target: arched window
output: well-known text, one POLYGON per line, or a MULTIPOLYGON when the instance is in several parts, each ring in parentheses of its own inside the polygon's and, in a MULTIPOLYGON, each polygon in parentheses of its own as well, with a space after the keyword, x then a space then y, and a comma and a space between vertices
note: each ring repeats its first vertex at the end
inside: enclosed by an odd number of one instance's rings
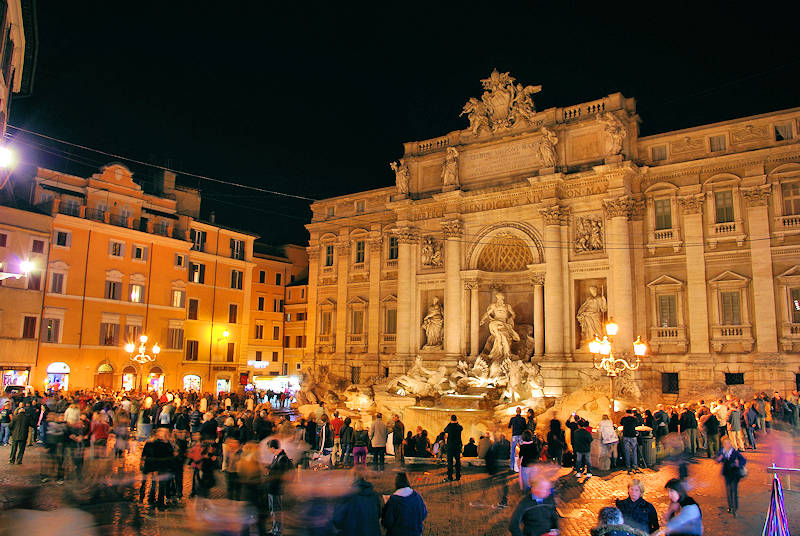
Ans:
POLYGON ((479 270, 490 272, 514 272, 526 270, 528 265, 533 264, 533 257, 529 247, 523 239, 511 233, 506 232, 495 235, 485 246, 478 257, 477 266, 479 270))

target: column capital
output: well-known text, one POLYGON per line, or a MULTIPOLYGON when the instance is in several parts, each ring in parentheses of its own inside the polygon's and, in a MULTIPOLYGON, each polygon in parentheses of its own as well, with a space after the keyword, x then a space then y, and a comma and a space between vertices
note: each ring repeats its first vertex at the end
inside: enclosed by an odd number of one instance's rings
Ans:
POLYGON ((382 245, 382 237, 374 237, 367 240, 368 247, 370 251, 375 252, 380 252, 382 245))
POLYGON ((341 242, 336 244, 335 246, 337 253, 341 255, 345 255, 349 254, 351 246, 349 241, 345 242, 341 242))
POLYGON ((453 219, 449 220, 441 221, 441 225, 444 236, 447 239, 460 239, 462 235, 463 229, 462 223, 460 219, 453 219))
POLYGON ((529 277, 531 277, 531 283, 535 286, 540 286, 544 285, 545 279, 545 274, 539 273, 535 274, 533 274, 529 277))
POLYGON ((635 204, 633 198, 627 195, 612 199, 607 199, 603 200, 603 204, 607 217, 611 219, 619 217, 629 218, 631 215, 635 204))
POLYGON ((464 281, 464 289, 467 290, 473 291, 474 290, 478 290, 478 284, 477 280, 466 280, 468 281, 464 281))
POLYGON ((568 207, 557 205, 554 205, 539 209, 539 212, 545 221, 545 225, 565 225, 569 216, 570 211, 568 207))
POLYGON ((308 247, 306 249, 310 261, 315 261, 319 260, 320 256, 320 244, 316 244, 308 247))
POLYGON ((751 207, 767 205, 771 194, 771 185, 767 184, 748 188, 742 188, 741 193, 744 198, 746 206, 751 207))
POLYGON ((682 196, 677 198, 678 203, 684 214, 702 214, 705 200, 705 194, 694 194, 692 195, 682 196))
POLYGON ((418 242, 419 236, 417 230, 410 227, 403 227, 399 228, 396 228, 391 231, 397 237, 400 244, 414 244, 418 242))
POLYGON ((646 205, 644 199, 635 199, 631 208, 630 217, 631 220, 639 221, 643 220, 645 213, 646 205))

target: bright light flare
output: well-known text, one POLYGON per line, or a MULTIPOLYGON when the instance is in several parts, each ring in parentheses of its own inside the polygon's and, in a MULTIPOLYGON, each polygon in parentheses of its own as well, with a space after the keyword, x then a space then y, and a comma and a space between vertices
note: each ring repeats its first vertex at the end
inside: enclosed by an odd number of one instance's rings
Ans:
POLYGON ((601 346, 601 342, 597 334, 595 334, 595 336, 594 340, 590 341, 589 344, 589 349, 592 354, 596 354, 600 353, 601 346))
POLYGON ((157 343, 153 346, 152 350, 155 355, 159 354, 161 349, 160 348, 158 344, 157 343))
POLYGON ((227 330, 226 330, 222 332, 222 336, 225 338, 228 338, 230 336, 230 332, 227 330))
POLYGON ((641 338, 637 336, 637 340, 633 343, 634 351, 635 355, 641 357, 645 355, 647 350, 647 347, 645 343, 641 341, 641 338))
POLYGON ((140 338, 139 337, 141 343, 144 344, 148 341, 148 337, 145 335, 141 335, 140 338))
POLYGON ((609 341, 607 336, 604 336, 604 337, 600 344, 599 353, 603 355, 609 355, 611 352, 611 344, 609 341))
POLYGON ((32 261, 28 260, 24 260, 20 262, 20 270, 25 274, 27 274, 31 272, 35 267, 34 263, 32 261))
POLYGON ((16 158, 13 151, 7 147, 0 147, 0 168, 7 170, 13 168, 16 162, 16 158))
POLYGON ((129 353, 133 353, 135 351, 135 347, 134 343, 130 342, 125 345, 125 351, 129 353))
POLYGON ((608 335, 608 336, 613 337, 617 335, 619 327, 617 323, 615 323, 613 319, 612 317, 606 325, 606 331, 608 335))

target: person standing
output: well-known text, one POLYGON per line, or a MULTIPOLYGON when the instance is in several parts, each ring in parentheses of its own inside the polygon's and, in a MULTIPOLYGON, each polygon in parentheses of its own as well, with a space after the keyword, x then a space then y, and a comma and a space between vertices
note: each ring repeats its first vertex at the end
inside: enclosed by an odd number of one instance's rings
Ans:
POLYGON ((26 442, 28 438, 30 423, 29 416, 23 407, 18 407, 10 421, 9 426, 11 437, 11 447, 9 459, 9 464, 22 464, 23 457, 26 447, 26 442))
POLYGON ((393 436, 392 441, 396 460, 398 460, 400 465, 404 467, 404 444, 405 428, 398 414, 394 414, 393 417, 394 421, 392 430, 393 436))
MULTIPOLYGON (((550 429, 547 434, 546 438, 548 459, 553 463, 561 466, 563 450, 566 446, 565 434, 561 424, 561 421, 557 419, 552 419, 550 422, 550 429)), ((512 461, 514 456, 514 451, 512 446, 512 461)))
POLYGON ((702 416, 700 423, 706 435, 706 441, 708 458, 713 458, 719 449, 719 422, 715 414, 709 413, 702 416))
POLYGON ((273 521, 272 529, 270 533, 275 536, 280 536, 283 525, 283 507, 284 479, 286 475, 292 468, 292 463, 277 439, 271 439, 268 444, 268 448, 273 455, 269 468, 267 480, 267 492, 269 510, 273 521))
POLYGON ((523 432, 527 429, 527 422, 521 415, 521 407, 516 407, 516 415, 510 419, 508 426, 511 431, 512 439, 511 439, 510 462, 510 466, 512 470, 517 471, 516 456, 517 445, 521 440, 523 432))
POLYGON ((530 430, 527 430, 523 433, 522 440, 519 444, 518 453, 520 461, 519 464, 520 474, 519 472, 520 488, 523 492, 527 492, 528 482, 535 469, 534 464, 538 458, 539 452, 533 436, 530 430))
POLYGON ((385 423, 383 422, 381 413, 377 413, 376 418, 370 425, 369 436, 370 444, 373 450, 373 461, 375 469, 383 472, 385 464, 385 456, 388 433, 385 423))
POLYGON ((610 466, 611 470, 615 468, 618 457, 618 453, 619 437, 613 424, 607 414, 604 414, 602 419, 598 424, 597 430, 603 446, 603 453, 609 457, 610 466))
POLYGON ((456 480, 460 480, 461 476, 461 460, 462 440, 461 435, 463 428, 457 421, 457 416, 453 414, 448 425, 444 429, 448 470, 446 481, 453 481, 453 465, 455 461, 455 470, 456 480))
POLYGON ((11 401, 7 400, 3 405, 2 409, 0 409, 0 446, 5 446, 9 445, 10 439, 10 424, 12 416, 12 410, 11 401))
POLYGON ((679 423, 680 431, 683 437, 686 452, 693 456, 696 454, 697 446, 697 421, 694 412, 684 406, 679 418, 679 423))
POLYGON ((428 513, 425 503, 419 493, 412 489, 406 473, 398 473, 395 479, 395 490, 386 502, 381 519, 381 523, 386 530, 387 536, 421 536, 424 528, 424 521, 428 513))
POLYGON ((584 466, 586 471, 585 477, 591 477, 590 456, 592 436, 588 429, 589 423, 584 418, 578 421, 578 426, 572 434, 572 443, 575 456, 575 467, 576 476, 580 479, 584 466))
POLYGON ((746 460, 739 451, 733 445, 729 436, 722 439, 722 447, 717 454, 714 459, 718 463, 722 463, 722 475, 724 479, 726 488, 728 505, 728 512, 735 517, 738 509, 738 486, 739 482, 744 475, 743 472, 746 464, 746 460))
POLYGON ((334 467, 338 465, 341 461, 343 452, 340 434, 341 429, 344 423, 340 417, 338 411, 333 411, 333 418, 330 422, 330 427, 333 433, 333 445, 331 453, 331 466, 334 467))
POLYGON ((638 456, 637 433, 636 428, 637 424, 637 420, 633 415, 632 409, 626 409, 626 415, 619 421, 623 429, 623 449, 627 472, 629 474, 639 471, 638 462, 638 456))
POLYGON ((644 486, 641 481, 637 479, 633 479, 628 486, 628 497, 624 499, 616 501, 616 506, 621 512, 624 519, 624 523, 636 529, 642 530, 647 534, 651 534, 659 529, 659 522, 657 513, 655 507, 643 498, 644 490, 644 486))
POLYGON ((537 476, 529 482, 531 489, 519 503, 512 514, 509 524, 509 530, 512 536, 558 536, 558 516, 554 499, 551 493, 552 485, 547 479, 537 476), (523 525, 522 530, 519 525, 523 525))
POLYGON ((364 478, 363 474, 357 473, 351 492, 338 503, 334 510, 332 522, 339 534, 357 536, 381 536, 380 519, 383 506, 383 497, 374 491, 373 485, 364 478))
POLYGON ((696 501, 688 495, 681 480, 674 478, 668 481, 665 486, 671 503, 664 515, 663 520, 666 526, 654 534, 660 536, 666 535, 703 536, 702 513, 696 501))
POLYGON ((498 485, 500 492, 500 501, 497 505, 502 508, 508 507, 508 480, 506 477, 504 469, 505 455, 509 452, 506 446, 507 442, 500 441, 505 438, 499 433, 496 441, 492 443, 487 451, 485 458, 485 464, 489 477, 483 481, 484 485, 484 497, 493 486, 498 485))
POLYGON ((340 439, 342 450, 342 465, 345 467, 351 466, 354 431, 351 425, 351 421, 350 417, 346 417, 340 430, 340 439))
POLYGON ((757 411, 755 402, 748 404, 748 408, 745 414, 745 422, 747 433, 747 437, 750 448, 754 450, 757 448, 756 442, 755 433, 758 428, 759 415, 757 411))
POLYGON ((353 438, 353 446, 354 466, 358 466, 365 467, 369 441, 368 433, 363 428, 363 426, 360 421, 356 425, 356 426, 353 438))

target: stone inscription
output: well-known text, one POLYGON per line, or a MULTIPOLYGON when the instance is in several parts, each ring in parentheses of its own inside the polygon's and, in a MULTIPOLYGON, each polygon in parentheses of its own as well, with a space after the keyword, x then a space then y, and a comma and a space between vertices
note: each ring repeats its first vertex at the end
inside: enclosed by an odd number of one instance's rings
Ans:
POLYGON ((502 146, 466 151, 462 153, 460 157, 461 173, 463 178, 479 178, 541 167, 541 162, 538 156, 538 140, 525 140, 508 143, 502 146))
POLYGON ((572 160, 583 160, 595 158, 602 156, 603 152, 603 141, 598 133, 587 134, 574 136, 570 139, 571 157, 572 160))

